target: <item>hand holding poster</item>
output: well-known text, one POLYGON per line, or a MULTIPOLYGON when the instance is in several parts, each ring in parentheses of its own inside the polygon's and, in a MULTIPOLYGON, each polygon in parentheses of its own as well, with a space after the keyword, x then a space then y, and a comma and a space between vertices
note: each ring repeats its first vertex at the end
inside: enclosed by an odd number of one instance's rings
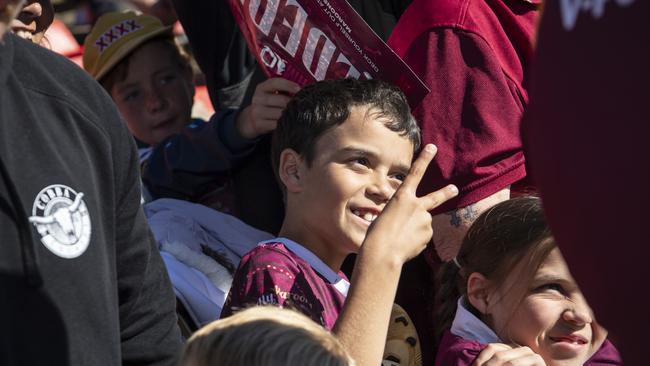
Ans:
POLYGON ((380 79, 397 85, 406 95, 412 108, 415 107, 429 91, 423 83, 412 71, 372 30, 345 0, 229 0, 234 17, 247 41, 249 48, 268 77, 282 77, 295 82, 302 86, 316 81, 349 77, 365 79, 380 79))

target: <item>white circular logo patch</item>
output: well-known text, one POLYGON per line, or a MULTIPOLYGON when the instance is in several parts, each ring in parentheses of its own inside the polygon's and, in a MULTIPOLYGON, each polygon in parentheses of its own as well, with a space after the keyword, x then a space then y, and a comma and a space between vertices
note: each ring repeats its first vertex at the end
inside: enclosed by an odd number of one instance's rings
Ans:
POLYGON ((41 236, 41 242, 52 252, 58 256, 65 258, 75 258, 84 253, 89 244, 91 233, 91 224, 89 214, 83 198, 84 194, 76 191, 64 185, 55 184, 44 188, 37 196, 33 204, 32 215, 29 219, 34 225, 41 236))

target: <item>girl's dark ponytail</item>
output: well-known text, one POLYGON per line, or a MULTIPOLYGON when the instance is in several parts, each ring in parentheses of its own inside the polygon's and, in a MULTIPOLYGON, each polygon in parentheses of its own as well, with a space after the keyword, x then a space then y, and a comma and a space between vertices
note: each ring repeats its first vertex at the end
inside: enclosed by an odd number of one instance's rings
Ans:
POLYGON ((457 308, 457 301, 461 294, 459 290, 459 286, 464 286, 461 273, 461 269, 455 261, 450 261, 442 265, 437 275, 437 285, 438 290, 435 296, 435 336, 436 342, 438 344, 445 330, 451 327, 457 308))

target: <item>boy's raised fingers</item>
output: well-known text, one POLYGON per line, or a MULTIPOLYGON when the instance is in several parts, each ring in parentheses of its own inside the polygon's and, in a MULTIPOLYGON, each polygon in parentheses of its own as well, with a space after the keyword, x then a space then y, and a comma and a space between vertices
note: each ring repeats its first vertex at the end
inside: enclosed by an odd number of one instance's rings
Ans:
POLYGON ((450 185, 419 198, 419 199, 423 206, 428 212, 434 209, 450 199, 458 195, 458 188, 454 185, 450 185))
POLYGON ((419 155, 417 159, 412 164, 408 174, 405 179, 400 188, 401 189, 408 189, 415 192, 428 166, 437 152, 437 148, 432 144, 427 144, 422 150, 419 155))

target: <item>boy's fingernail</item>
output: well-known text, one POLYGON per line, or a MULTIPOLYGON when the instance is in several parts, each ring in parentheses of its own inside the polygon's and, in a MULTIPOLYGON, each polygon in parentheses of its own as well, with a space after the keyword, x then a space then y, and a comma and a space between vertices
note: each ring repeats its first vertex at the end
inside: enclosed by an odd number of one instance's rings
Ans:
POLYGON ((425 146, 425 150, 428 152, 432 153, 436 151, 436 146, 432 144, 428 144, 425 146))
POLYGON ((449 191, 453 194, 458 194, 459 192, 458 188, 454 185, 453 184, 448 186, 449 191))

